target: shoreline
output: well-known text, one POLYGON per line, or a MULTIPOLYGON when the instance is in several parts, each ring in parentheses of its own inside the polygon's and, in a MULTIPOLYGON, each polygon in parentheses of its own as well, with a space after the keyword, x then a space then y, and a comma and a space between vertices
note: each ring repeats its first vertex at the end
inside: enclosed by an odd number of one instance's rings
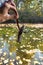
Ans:
MULTIPOLYGON (((38 23, 38 25, 36 22, 36 24, 24 23, 19 23, 20 26, 24 25, 25 26, 30 27, 34 28, 32 27, 39 28, 43 28, 43 24, 38 23)), ((7 23, 9 24, 0 24, 0 27, 17 27, 16 23, 9 23, 11 24, 7 23)))

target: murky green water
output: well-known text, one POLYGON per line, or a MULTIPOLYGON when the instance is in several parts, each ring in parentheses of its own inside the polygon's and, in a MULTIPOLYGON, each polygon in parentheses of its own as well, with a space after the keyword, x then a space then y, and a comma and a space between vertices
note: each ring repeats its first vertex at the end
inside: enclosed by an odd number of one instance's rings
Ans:
POLYGON ((5 65, 3 64, 7 65, 5 64, 11 65, 15 65, 13 64, 18 65, 43 65, 43 28, 36 28, 38 29, 34 28, 25 27, 21 38, 21 43, 17 43, 17 38, 18 30, 16 28, 4 27, 5 28, 0 28, 0 65, 5 65))

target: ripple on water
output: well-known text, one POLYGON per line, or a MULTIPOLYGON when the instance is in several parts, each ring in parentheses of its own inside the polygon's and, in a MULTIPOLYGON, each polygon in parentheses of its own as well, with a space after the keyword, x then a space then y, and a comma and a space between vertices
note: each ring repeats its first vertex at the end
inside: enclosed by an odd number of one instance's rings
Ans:
MULTIPOLYGON (((16 35, 16 33, 14 33, 14 31, 17 31, 13 29, 13 30, 8 28, 5 30, 1 28, 0 28, 0 31, 2 31, 6 35, 6 38, 5 39, 3 39, 4 37, 3 38, 0 38, 0 41, 1 43, 0 44, 2 44, 0 48, 0 58, 1 60, 0 60, 0 64, 3 64, 4 65, 4 64, 8 64, 8 65, 14 65, 15 62, 15 58, 17 61, 15 65, 19 65, 20 64, 20 65, 27 65, 26 62, 28 62, 28 65, 40 65, 40 60, 42 65, 43 65, 43 53, 40 52, 38 49, 40 49, 41 50, 41 48, 43 49, 43 44, 40 43, 43 43, 42 39, 43 40, 43 29, 34 29, 34 28, 32 29, 32 28, 26 28, 23 33, 22 36, 23 37, 23 40, 24 42, 21 43, 21 44, 18 44, 17 42, 14 41, 16 40, 17 37, 16 35), (15 50, 15 46, 14 45, 16 45, 17 46, 17 49, 15 50), (36 49, 35 44, 37 44, 37 47, 38 49, 36 49), (9 46, 8 43, 10 44, 10 50, 9 50, 9 46), (36 41, 39 41, 37 43, 35 43, 36 41), (33 40, 34 42, 30 41, 33 40), (8 39, 6 39, 8 37, 8 39), (5 40, 7 41, 5 42, 5 40), (11 32, 11 35, 10 32, 11 32), (27 33, 28 33, 28 36, 27 33), (35 46, 35 49, 34 49, 35 46), (33 32, 35 32, 33 33, 33 32), (11 43, 13 43, 11 44, 11 43), (23 44, 23 43, 25 43, 23 44), (34 45, 33 44, 34 43, 34 45), (42 47, 40 48, 40 47, 42 47), (18 54, 16 55, 16 54, 18 54), (2 61, 3 60, 3 62, 2 61), (18 61, 18 60, 20 60, 18 61), (6 32, 7 31, 7 32, 6 32), (5 33, 4 32, 5 32, 5 33), (18 45, 17 44, 18 44, 18 45), (13 51, 12 51, 13 50, 13 51), (15 50, 15 51, 14 51, 15 50), (12 51, 12 52, 11 51, 12 51), (20 52, 19 52, 20 51, 20 52), (19 63, 18 63, 19 62, 19 63), (4 64, 3 63, 4 63, 4 64), (9 63, 9 64, 8 64, 9 63), (24 63, 24 64, 23 64, 24 63)), ((2 34, 2 33, 1 34, 2 34)))

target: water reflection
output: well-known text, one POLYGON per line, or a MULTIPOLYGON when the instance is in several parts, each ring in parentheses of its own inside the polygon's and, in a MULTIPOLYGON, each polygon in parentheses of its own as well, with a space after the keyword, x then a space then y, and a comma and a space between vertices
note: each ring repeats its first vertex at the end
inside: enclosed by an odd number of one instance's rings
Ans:
POLYGON ((31 65, 43 65, 43 51, 40 51, 38 48, 34 56, 34 57, 31 61, 31 65))
POLYGON ((38 29, 34 28, 27 28, 29 27, 25 28, 21 38, 21 44, 17 42, 16 43, 17 37, 17 29, 15 28, 0 28, 0 65, 7 65, 5 64, 10 65, 43 65, 43 28, 36 28, 38 29))
MULTIPOLYGON (((4 65, 2 64, 4 64, 15 65, 13 64, 18 65, 20 64, 18 63, 22 64, 22 61, 20 60, 18 62, 18 59, 21 59, 20 58, 20 56, 17 56, 17 58, 18 58, 17 60, 16 58, 16 52, 10 52, 9 49, 9 45, 5 39, 4 41, 1 48, 0 49, 0 64, 4 65), (10 64, 10 63, 11 63, 12 64, 10 64)), ((28 62, 28 65, 42 65, 43 63, 43 51, 38 50, 40 49, 35 49, 28 51, 25 49, 25 51, 26 51, 30 54, 34 53, 33 54, 32 56, 34 56, 31 60, 23 58, 24 61, 28 62)), ((19 49, 19 51, 20 51, 20 50, 19 49)))
POLYGON ((10 52, 9 49, 9 45, 5 39, 2 44, 2 47, 0 49, 0 65, 7 65, 5 64, 12 65, 18 65, 18 60, 16 60, 16 52, 10 52))

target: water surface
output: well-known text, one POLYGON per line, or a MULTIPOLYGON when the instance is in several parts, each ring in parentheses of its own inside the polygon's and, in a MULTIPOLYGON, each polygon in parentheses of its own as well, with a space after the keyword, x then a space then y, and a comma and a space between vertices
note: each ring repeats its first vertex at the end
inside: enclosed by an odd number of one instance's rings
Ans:
POLYGON ((21 43, 18 43, 17 40, 17 36, 18 32, 17 28, 5 27, 1 28, 0 29, 0 64, 2 64, 2 65, 4 64, 7 65, 5 64, 12 65, 10 64, 14 65, 12 64, 19 65, 43 65, 43 28, 37 28, 25 27, 23 33, 21 37, 21 43))

